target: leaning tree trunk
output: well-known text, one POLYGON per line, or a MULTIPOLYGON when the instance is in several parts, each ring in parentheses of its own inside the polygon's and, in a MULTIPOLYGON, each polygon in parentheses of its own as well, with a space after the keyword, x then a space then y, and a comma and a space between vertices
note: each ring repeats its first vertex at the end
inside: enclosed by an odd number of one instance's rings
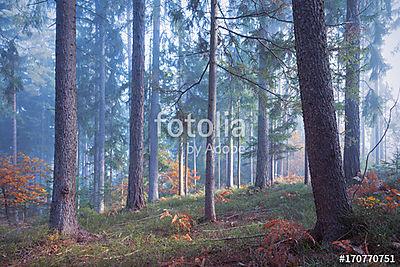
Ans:
POLYGON ((77 131, 77 109, 76 86, 76 0, 59 0, 56 4, 56 88, 55 111, 55 142, 54 173, 53 190, 49 224, 51 228, 63 234, 72 235, 76 235, 79 229, 76 212, 75 200, 76 184, 77 131))
POLYGON ((149 126, 149 144, 150 148, 149 155, 149 197, 148 195, 149 202, 153 202, 159 199, 158 184, 158 129, 156 121, 157 115, 160 111, 159 96, 159 89, 160 63, 159 59, 160 55, 160 0, 153 0, 153 40, 152 54, 153 58, 152 67, 152 89, 149 126))
POLYGON ((360 170, 360 124, 359 107, 360 68, 360 30, 359 7, 359 0, 347 0, 347 12, 345 36, 345 46, 347 53, 346 73, 345 86, 345 133, 344 156, 344 171, 346 179, 348 183, 352 183, 352 178, 356 176, 360 170))
POLYGON ((342 219, 352 213, 346 195, 344 174, 343 174, 338 132, 335 113, 333 91, 329 66, 326 29, 323 5, 323 0, 293 0, 293 12, 297 63, 306 140, 306 150, 308 154, 312 181, 311 179, 316 209, 317 221, 313 232, 317 240, 328 241, 333 241, 345 234, 348 230, 342 219))
POLYGON ((217 0, 211 0, 211 18, 210 41, 209 68, 208 109, 208 120, 212 123, 211 135, 207 136, 206 155, 206 170, 205 193, 205 219, 208 221, 214 221, 216 220, 214 196, 215 188, 214 165, 214 153, 216 121, 216 96, 217 98, 216 89, 216 73, 217 75, 216 66, 217 33, 217 22, 216 18, 217 8, 217 0))
POLYGON ((133 40, 132 71, 131 99, 130 122, 130 137, 129 160, 128 194, 126 207, 130 210, 138 210, 144 207, 145 205, 143 185, 143 155, 144 149, 143 140, 144 118, 144 46, 145 24, 145 0, 133 0, 133 40))

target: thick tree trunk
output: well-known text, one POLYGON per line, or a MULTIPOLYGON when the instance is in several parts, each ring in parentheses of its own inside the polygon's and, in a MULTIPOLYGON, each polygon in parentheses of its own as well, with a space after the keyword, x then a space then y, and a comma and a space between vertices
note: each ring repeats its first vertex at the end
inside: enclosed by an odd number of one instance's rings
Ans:
POLYGON ((76 0, 59 0, 56 4, 56 86, 55 113, 55 142, 54 173, 53 190, 49 224, 51 228, 63 234, 72 235, 76 235, 79 229, 76 212, 75 200, 76 182, 77 131, 77 110, 76 87, 76 0))
POLYGON ((106 14, 106 9, 104 1, 97 0, 95 3, 96 13, 102 19, 98 19, 97 27, 98 45, 99 53, 98 68, 99 82, 98 86, 99 91, 98 108, 99 113, 97 138, 98 154, 98 159, 97 163, 98 165, 97 188, 96 196, 95 209, 98 213, 103 213, 105 208, 104 199, 105 173, 105 111, 106 107, 105 100, 106 72, 105 46, 106 38, 105 20, 106 14))
POLYGON ((206 170, 205 193, 205 219, 208 221, 216 221, 215 207, 214 194, 215 188, 214 165, 214 152, 216 113, 216 99, 217 95, 216 90, 216 78, 217 73, 216 68, 216 60, 217 38, 217 22, 216 18, 217 10, 217 0, 211 0, 211 18, 210 41, 209 70, 208 111, 208 119, 212 124, 213 130, 212 128, 211 135, 207 137, 206 154, 206 170))
POLYGON ((306 140, 306 150, 308 154, 312 179, 312 185, 317 217, 314 233, 316 239, 328 242, 335 240, 345 234, 348 230, 342 219, 352 213, 347 199, 339 142, 334 105, 333 91, 330 72, 325 21, 324 17, 323 0, 293 0, 293 12, 297 63, 306 140))
POLYGON ((148 196, 149 202, 153 202, 159 199, 158 184, 158 129, 156 121, 158 113, 160 112, 159 95, 160 60, 159 62, 160 54, 160 0, 153 0, 153 40, 152 55, 153 59, 152 66, 152 89, 149 126, 149 144, 150 148, 149 155, 149 194, 148 196))
POLYGON ((144 147, 143 140, 144 118, 144 53, 145 17, 145 0, 133 0, 133 39, 132 72, 131 102, 130 119, 130 128, 129 169, 128 187, 127 208, 129 210, 139 210, 145 206, 143 182, 143 157, 144 147))
POLYGON ((352 178, 356 176, 360 170, 360 123, 359 108, 360 98, 359 93, 360 81, 360 51, 360 30, 359 7, 359 0, 347 0, 347 12, 345 36, 345 40, 347 55, 345 90, 345 134, 344 157, 344 171, 347 182, 352 183, 352 178))

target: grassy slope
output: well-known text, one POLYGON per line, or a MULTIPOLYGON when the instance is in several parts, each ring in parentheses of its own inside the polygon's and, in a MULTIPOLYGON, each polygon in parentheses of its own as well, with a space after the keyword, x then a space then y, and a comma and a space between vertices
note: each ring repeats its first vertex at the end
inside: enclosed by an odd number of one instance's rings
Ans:
MULTIPOLYGON (((139 212, 131 213, 122 212, 114 215, 98 215, 93 212, 86 210, 80 212, 80 221, 83 228, 91 232, 103 236, 100 240, 83 243, 77 243, 54 236, 48 235, 45 223, 17 230, 4 227, 0 229, 0 265, 6 264, 61 265, 96 265, 105 266, 114 265, 137 266, 148 266, 167 265, 182 262, 186 265, 196 265, 204 260, 205 266, 237 266, 241 263, 248 264, 262 265, 262 260, 257 252, 263 237, 250 237, 264 233, 262 223, 273 218, 283 218, 296 221, 308 228, 312 227, 315 219, 311 190, 302 184, 293 185, 279 185, 262 192, 257 192, 246 189, 236 190, 233 195, 229 196, 230 202, 216 204, 218 222, 213 224, 202 223, 201 218, 203 211, 203 198, 194 196, 181 199, 177 198, 168 199, 157 204, 151 205, 139 212), (167 208, 171 213, 182 212, 190 214, 196 222, 191 231, 192 241, 176 240, 172 236, 177 232, 171 225, 171 219, 160 220, 160 214, 167 208)), ((337 257, 323 248, 318 248, 317 252, 308 248, 304 248, 304 263, 310 266, 332 261, 329 265, 336 263, 337 257)), ((382 235, 388 235, 394 234, 382 228, 382 235)), ((390 222, 395 225, 399 223, 398 216, 396 221, 390 222)), ((387 237, 381 235, 382 240, 387 237)))

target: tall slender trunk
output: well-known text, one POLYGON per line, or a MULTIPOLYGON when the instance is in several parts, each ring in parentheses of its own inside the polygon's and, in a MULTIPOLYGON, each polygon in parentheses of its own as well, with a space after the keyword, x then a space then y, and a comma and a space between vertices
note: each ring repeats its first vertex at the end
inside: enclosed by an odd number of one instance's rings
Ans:
POLYGON ((359 98, 360 76, 360 30, 359 7, 359 0, 347 0, 347 10, 346 21, 345 40, 347 55, 346 71, 345 90, 345 128, 344 161, 344 169, 345 177, 348 183, 352 183, 352 178, 356 176, 360 171, 360 123, 359 108, 360 102, 359 98))
POLYGON ((207 137, 206 156, 206 170, 205 193, 205 219, 209 221, 214 221, 216 220, 214 196, 215 188, 214 165, 214 152, 216 112, 216 100, 217 96, 216 79, 217 72, 216 67, 217 34, 217 0, 211 0, 211 17, 210 40, 209 69, 209 77, 208 100, 208 119, 212 124, 213 128, 209 137, 207 137))
MULTIPOLYGON (((253 185, 254 185, 254 162, 253 153, 250 153, 250 184, 253 185)), ((249 131, 250 131, 249 137, 250 137, 249 143, 252 143, 253 141, 253 135, 254 137, 253 128, 253 110, 251 110, 250 115, 250 127, 249 131)))
MULTIPOLYGON (((270 147, 268 138, 269 134, 269 122, 267 106, 267 98, 266 93, 259 89, 258 94, 258 111, 257 124, 258 128, 257 135, 257 154, 256 171, 255 186, 260 188, 264 188, 267 186, 268 174, 270 168, 269 163, 269 159, 270 147)), ((264 75, 267 65, 267 56, 265 47, 258 43, 258 81, 263 87, 267 85, 264 75)), ((267 27, 266 24, 266 18, 260 17, 259 21, 261 36, 266 36, 267 27)))
POLYGON ((161 7, 160 4, 160 0, 153 0, 153 21, 152 60, 153 58, 152 67, 152 89, 150 113, 149 126, 149 144, 150 148, 149 155, 149 194, 148 196, 149 202, 153 202, 159 199, 158 184, 158 129, 156 121, 157 115, 160 111, 159 94, 160 64, 160 11, 161 7))
POLYGON ((317 220, 313 233, 316 239, 328 242, 336 240, 348 232, 348 228, 343 219, 351 214, 351 208, 348 202, 345 187, 345 179, 343 171, 338 131, 335 112, 332 82, 329 66, 329 58, 327 44, 327 38, 323 4, 323 0, 292 0, 297 64, 306 140, 306 150, 308 154, 312 179, 311 180, 316 210, 317 220))
MULTIPOLYGON (((379 141, 381 136, 380 121, 381 119, 380 114, 377 114, 374 129, 374 138, 371 145, 372 149, 379 141)), ((375 150, 375 164, 379 164, 381 160, 380 145, 378 145, 378 146, 375 150)), ((375 88, 376 94, 379 98, 380 92, 379 76, 375 81, 375 88)))
POLYGON ((98 146, 98 159, 97 163, 98 165, 97 188, 98 192, 96 192, 97 196, 96 197, 95 210, 99 213, 103 213, 105 208, 104 199, 105 173, 105 111, 106 107, 105 100, 106 73, 106 69, 105 64, 106 64, 105 53, 106 31, 105 26, 106 11, 106 7, 104 1, 97 0, 95 3, 96 13, 101 19, 97 19, 97 31, 99 55, 98 66, 98 73, 99 77, 98 84, 99 93, 98 106, 99 115, 98 124, 97 141, 96 145, 98 146))
POLYGON ((133 0, 133 30, 132 79, 130 105, 131 103, 130 118, 130 137, 129 160, 128 196, 126 206, 128 210, 137 210, 141 209, 145 206, 143 178, 143 158, 144 146, 143 142, 144 118, 144 59, 145 53, 144 49, 145 23, 145 0, 133 0))
POLYGON ((56 2, 56 94, 55 103, 55 142, 54 171, 53 190, 49 224, 51 228, 63 234, 72 235, 76 235, 79 229, 76 212, 75 198, 76 186, 76 166, 77 144, 77 109, 76 86, 76 0, 60 0, 56 2))
MULTIPOLYGON (((240 149, 241 143, 241 139, 240 141, 241 136, 239 135, 238 134, 237 141, 237 188, 240 188, 241 180, 241 153, 240 149)), ((238 120, 240 119, 240 98, 237 103, 238 120)), ((240 122, 238 121, 238 126, 240 126, 240 122)))
POLYGON ((12 131, 13 157, 13 163, 14 165, 17 164, 17 122, 17 104, 16 91, 14 90, 12 98, 13 115, 12 116, 12 131))
MULTIPOLYGON (((195 176, 198 176, 197 171, 197 159, 196 142, 196 137, 194 137, 193 140, 193 172, 195 176)), ((197 181, 195 178, 194 183, 195 187, 197 185, 197 181)))
POLYGON ((188 142, 187 140, 188 138, 186 134, 184 137, 184 193, 187 197, 188 193, 188 188, 189 178, 188 173, 189 169, 188 162, 189 164, 188 151, 188 142))
POLYGON ((178 150, 178 194, 179 196, 183 196, 185 195, 185 191, 184 172, 184 142, 182 141, 182 137, 180 137, 178 145, 179 145, 178 150))
POLYGON ((232 130, 233 112, 233 96, 231 91, 229 106, 229 107, 228 130, 228 144, 229 148, 228 155, 228 169, 226 187, 230 188, 234 186, 234 169, 233 171, 234 165, 233 144, 232 130))

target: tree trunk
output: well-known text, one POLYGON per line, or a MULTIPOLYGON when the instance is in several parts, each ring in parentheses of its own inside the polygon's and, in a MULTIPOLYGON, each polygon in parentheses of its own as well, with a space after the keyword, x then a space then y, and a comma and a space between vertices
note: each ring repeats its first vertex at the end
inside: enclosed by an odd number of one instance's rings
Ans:
POLYGON ((333 241, 345 234, 348 230, 342 219, 352 213, 348 202, 345 187, 345 181, 342 164, 334 105, 333 91, 329 66, 329 61, 323 4, 323 0, 292 0, 295 36, 295 42, 298 72, 306 140, 306 150, 308 154, 312 179, 312 185, 317 217, 317 221, 313 233, 316 239, 328 242, 333 241))
MULTIPOLYGON (((254 185, 254 162, 253 153, 251 153, 250 156, 250 184, 253 185, 254 185)), ((249 131, 250 131, 249 137, 250 137, 249 143, 252 143, 253 141, 253 134, 254 136, 253 129, 253 110, 251 110, 250 115, 250 127, 249 131)))
POLYGON ((217 73, 216 68, 216 60, 217 38, 217 22, 216 18, 217 10, 217 0, 211 0, 211 21, 210 38, 209 71, 208 106, 208 119, 212 124, 213 130, 212 128, 211 135, 207 137, 206 156, 206 170, 205 193, 205 219, 208 221, 216 221, 215 207, 214 194, 215 188, 214 165, 214 150, 215 134, 216 112, 216 96, 217 98, 216 89, 216 77, 217 73))
POLYGON ((229 105, 229 109, 228 130, 228 144, 229 148, 228 155, 228 169, 226 187, 230 188, 234 186, 234 177, 233 173, 234 163, 233 146, 232 127, 233 107, 233 101, 232 90, 231 93, 229 105))
POLYGON ((184 193, 187 197, 188 193, 188 173, 189 169, 188 162, 189 164, 188 157, 188 138, 186 134, 184 137, 184 193))
MULTIPOLYGON (((269 125, 267 105, 267 97, 265 93, 259 88, 258 95, 258 112, 257 123, 258 127, 257 138, 257 152, 256 171, 255 186, 259 188, 265 188, 267 184, 269 168, 269 142, 268 137, 269 131, 268 129, 269 125)), ((267 84, 263 75, 266 69, 267 65, 267 52, 264 46, 258 43, 258 69, 258 81, 264 88, 267 84)), ((260 27, 260 36, 266 36, 267 28, 265 18, 260 17, 259 21, 260 27)))
MULTIPOLYGON (((239 135, 237 138, 237 188, 240 188, 241 180, 241 156, 240 151, 241 139, 240 141, 241 136, 239 135)), ((239 121, 240 117, 240 98, 237 103, 237 105, 238 111, 237 109, 238 115, 238 119, 239 121)), ((240 127, 240 122, 238 121, 238 126, 240 127)))
POLYGON ((17 140, 17 107, 16 90, 13 91, 12 102, 13 111, 12 120, 12 125, 13 133, 12 131, 13 157, 13 164, 16 165, 17 163, 17 140))
POLYGON ((179 196, 183 196, 185 195, 185 191, 184 174, 184 143, 182 139, 182 137, 180 137, 178 145, 179 145, 178 150, 178 193, 179 196))
POLYGON ((153 60, 152 65, 152 89, 149 126, 149 143, 150 147, 149 156, 149 202, 153 202, 159 199, 158 184, 158 129, 156 121, 158 113, 160 112, 159 95, 159 90, 160 62, 159 63, 160 54, 160 0, 153 0, 153 39, 152 56, 153 60))
POLYGON ((49 224, 51 228, 63 234, 72 235, 76 235, 79 229, 76 212, 75 200, 76 184, 77 129, 77 110, 76 87, 76 0, 59 0, 56 4, 56 87, 55 110, 55 142, 54 173, 53 190, 49 224))
POLYGON ((130 137, 129 160, 129 171, 128 186, 127 209, 130 210, 137 210, 142 209, 145 205, 143 183, 143 158, 144 146, 143 141, 144 119, 144 57, 145 13, 145 0, 133 0, 133 39, 132 72, 131 100, 130 121, 130 137))
POLYGON ((99 105, 98 112, 99 110, 98 130, 97 134, 98 134, 97 142, 98 150, 98 174, 97 189, 98 189, 95 206, 95 210, 99 213, 104 213, 104 197, 105 175, 105 111, 106 107, 105 100, 106 72, 105 66, 106 62, 105 55, 106 29, 105 30, 106 7, 103 1, 97 0, 95 3, 96 10, 96 14, 101 18, 96 21, 98 21, 97 26, 99 57, 98 63, 99 87, 99 105))
POLYGON ((346 73, 345 88, 345 134, 344 157, 344 169, 345 177, 348 183, 352 183, 353 179, 360 171, 360 123, 359 108, 360 98, 359 94, 360 80, 360 51, 360 30, 359 7, 359 0, 347 0, 347 8, 345 38, 345 45, 347 53, 346 73))

